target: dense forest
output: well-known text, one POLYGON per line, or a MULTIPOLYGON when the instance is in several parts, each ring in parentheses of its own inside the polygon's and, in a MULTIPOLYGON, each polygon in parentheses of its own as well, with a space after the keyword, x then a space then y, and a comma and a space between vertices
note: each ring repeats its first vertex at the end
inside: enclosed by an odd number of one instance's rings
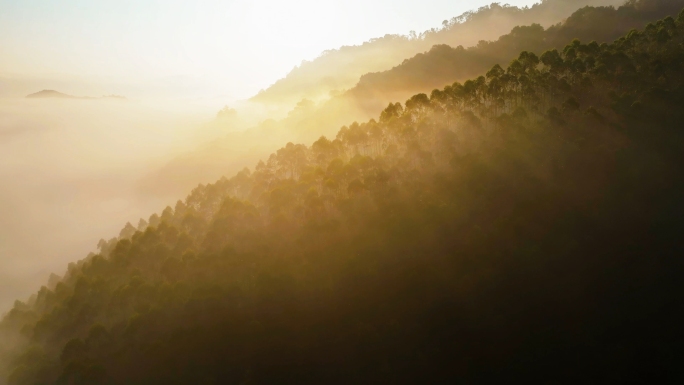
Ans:
POLYGON ((368 99, 372 103, 378 99, 404 98, 419 92, 441 86, 451 81, 475 77, 493 65, 502 62, 522 51, 529 51, 540 53, 553 48, 562 48, 569 41, 575 38, 586 41, 608 42, 618 38, 633 28, 640 28, 650 21, 674 14, 684 6, 684 0, 632 0, 617 8, 606 6, 585 7, 577 10, 561 23, 555 24, 545 29, 538 23, 517 26, 507 34, 491 41, 480 39, 478 43, 465 49, 463 45, 443 44, 433 45, 430 50, 416 55, 393 68, 382 72, 365 74, 351 91, 355 99, 368 99))
MULTIPOLYGON (((563 49, 568 42, 577 37, 582 41, 611 42, 635 28, 642 28, 649 22, 677 13, 684 5, 684 0, 635 0, 618 7, 586 7, 576 11, 563 22, 545 29, 537 24, 520 26, 492 41, 485 41, 468 48, 439 45, 424 53, 416 55, 391 70, 363 76, 355 87, 322 103, 306 99, 301 101, 282 119, 265 121, 244 131, 233 132, 193 152, 177 158, 144 180, 143 189, 175 199, 188 191, 200 182, 212 182, 224 175, 229 175, 254 164, 289 141, 310 144, 321 136, 335 136, 340 126, 377 117, 388 103, 406 99, 417 93, 424 93, 448 83, 474 78, 486 72, 494 65, 507 63, 521 51, 534 52, 537 56, 549 49, 563 49)), ((488 21, 491 14, 483 11, 473 13, 470 17, 478 23, 488 21)), ((236 119, 219 119, 230 127, 236 119)))
POLYGON ((388 105, 377 119, 342 127, 334 139, 322 137, 310 146, 289 143, 255 166, 212 184, 198 186, 185 200, 122 230, 119 237, 98 244, 99 252, 70 265, 64 277, 55 276, 27 302, 18 301, 0 323, 8 384, 202 384, 499 383, 521 378, 533 383, 675 383, 684 380, 678 307, 684 298, 682 282, 684 163, 684 11, 630 32, 611 43, 574 40, 540 54, 525 51, 471 79, 388 105))

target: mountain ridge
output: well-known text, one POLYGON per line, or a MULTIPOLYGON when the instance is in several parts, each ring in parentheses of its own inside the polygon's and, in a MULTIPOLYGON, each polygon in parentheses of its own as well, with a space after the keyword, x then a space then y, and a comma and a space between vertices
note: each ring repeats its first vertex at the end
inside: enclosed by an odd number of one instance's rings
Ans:
POLYGON ((478 40, 488 40, 495 39, 517 25, 522 25, 534 22, 549 25, 559 22, 581 6, 621 5, 623 0, 543 0, 528 7, 520 8, 504 4, 494 3, 449 19, 439 28, 433 28, 413 36, 391 35, 375 38, 356 46, 346 46, 326 51, 311 61, 304 61, 285 76, 252 97, 251 101, 267 103, 295 103, 304 98, 316 100, 329 98, 332 92, 341 92, 355 85, 363 74, 389 69, 401 61, 426 50, 436 44, 446 44, 454 46, 476 44, 478 40))

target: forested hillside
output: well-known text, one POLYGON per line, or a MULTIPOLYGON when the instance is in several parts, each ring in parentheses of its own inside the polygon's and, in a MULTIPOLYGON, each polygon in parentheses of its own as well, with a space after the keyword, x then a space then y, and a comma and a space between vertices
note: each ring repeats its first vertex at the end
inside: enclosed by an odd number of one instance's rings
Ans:
POLYGON ((301 65, 296 67, 285 77, 253 97, 252 101, 277 104, 284 103, 292 106, 303 98, 316 99, 327 99, 333 94, 341 92, 354 86, 362 75, 370 72, 383 71, 420 52, 426 51, 435 44, 445 44, 453 46, 463 45, 468 46, 476 44, 480 40, 493 40, 518 25, 525 25, 531 23, 540 23, 547 26, 558 22, 579 8, 588 5, 597 6, 620 5, 623 0, 543 0, 529 8, 521 8, 495 3, 443 21, 441 28, 435 28, 408 36, 388 34, 356 46, 344 46, 339 49, 326 51, 312 61, 304 61, 301 65))
POLYGON ((158 194, 173 192, 169 200, 186 193, 200 181, 211 182, 228 173, 234 173, 255 163, 289 141, 310 144, 322 135, 334 136, 340 126, 377 117, 389 102, 406 99, 417 93, 428 93, 433 89, 454 81, 463 81, 484 73, 497 63, 504 65, 524 49, 538 55, 550 48, 561 49, 575 37, 583 41, 611 42, 634 28, 643 28, 647 23, 678 12, 684 5, 684 0, 635 0, 616 9, 611 7, 588 7, 577 11, 564 22, 545 29, 538 25, 516 27, 510 33, 490 42, 483 41, 471 48, 438 46, 426 53, 415 56, 390 71, 366 75, 355 88, 324 103, 302 100, 284 118, 277 121, 269 120, 244 132, 234 132, 197 150, 176 159, 142 182, 143 188, 158 194))
POLYGON ((17 302, 1 323, 9 384, 255 384, 502 383, 521 378, 533 383, 678 383, 684 379, 678 309, 684 297, 682 282, 684 163, 684 11, 624 35, 610 44, 576 40, 538 55, 525 50, 475 77, 388 106, 377 119, 342 127, 334 139, 322 137, 310 146, 289 143, 253 168, 211 184, 198 186, 184 201, 123 230, 118 238, 100 242, 98 253, 70 266, 64 277, 55 277, 28 302, 17 302))
POLYGON ((684 0, 634 0, 617 8, 609 7, 585 7, 577 10, 565 20, 546 29, 538 23, 518 26, 512 29, 509 33, 491 41, 481 39, 479 43, 467 48, 462 45, 434 45, 429 51, 416 55, 390 70, 376 73, 365 74, 351 92, 355 100, 366 100, 372 104, 382 100, 403 99, 418 92, 438 87, 447 82, 475 77, 487 68, 497 63, 507 62, 508 58, 524 50, 540 53, 549 49, 563 47, 567 41, 577 38, 583 41, 611 42, 633 28, 641 28, 649 22, 673 14, 684 6, 684 0))

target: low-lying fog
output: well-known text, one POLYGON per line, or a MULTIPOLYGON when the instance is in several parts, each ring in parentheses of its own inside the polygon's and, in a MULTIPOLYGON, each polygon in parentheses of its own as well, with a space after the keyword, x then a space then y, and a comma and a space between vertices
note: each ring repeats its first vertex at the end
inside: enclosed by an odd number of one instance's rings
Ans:
MULTIPOLYGON (((549 0, 535 9, 518 10, 495 7, 459 27, 444 20, 443 32, 431 28, 428 40, 387 35, 355 47, 346 45, 311 62, 304 62, 270 90, 267 103, 237 102, 268 82, 263 79, 284 75, 283 68, 324 42, 328 47, 356 41, 359 37, 419 26, 412 3, 392 4, 392 13, 387 13, 392 28, 373 15, 373 23, 364 23, 364 18, 337 17, 337 22, 380 29, 348 28, 321 17, 309 17, 313 2, 287 6, 288 14, 330 25, 317 41, 303 39, 319 29, 316 25, 292 23, 276 6, 271 18, 263 18, 263 7, 246 3, 256 23, 239 12, 207 6, 173 8, 164 3, 131 11, 115 2, 105 7, 68 6, 11 8, 12 12, 0 13, 0 38, 8 37, 12 50, 0 67, 0 81, 0 316, 16 298, 26 299, 47 281, 50 273, 64 274, 67 264, 85 257, 102 238, 111 239, 129 220, 133 225, 185 197, 192 187, 249 166, 291 140, 309 144, 323 134, 332 136, 341 125, 376 117, 387 102, 370 92, 371 108, 357 99, 340 97, 332 102, 302 100, 303 95, 338 95, 367 71, 386 70, 434 44, 470 44, 472 39, 506 34, 512 26, 533 22, 557 23, 573 9, 585 4, 615 4, 623 0, 549 0), (120 93, 130 100, 27 99, 17 96, 39 91, 45 87, 79 96, 120 93), (236 119, 229 108, 225 118, 215 120, 224 103, 221 99, 240 111, 236 119), (235 15, 245 20, 249 27, 225 22, 235 15), (287 43, 272 40, 276 29, 287 43), (394 58, 378 66, 378 56, 394 58), (280 31, 279 23, 284 21, 283 28, 295 26, 295 30, 280 31), (122 34, 121 24, 134 29, 122 34), (336 38, 324 40, 326 30, 336 38), (253 130, 227 135, 253 126, 253 130), (402 21, 400 13, 413 16, 402 21), (187 100, 172 99, 179 94, 187 100)), ((420 11, 429 10, 437 23, 485 2, 458 3, 439 0, 420 11)), ((328 13, 365 17, 378 12, 359 12, 357 6, 346 5, 338 10, 331 4, 328 13)), ((535 0, 515 0, 513 4, 532 5, 535 0)), ((371 6, 389 10, 383 1, 371 6)), ((449 20, 468 20, 472 13, 449 20)))
POLYGON ((206 123, 215 119, 216 107, 188 107, 180 103, 157 104, 132 100, 81 100, 6 98, 0 100, 0 314, 8 310, 15 298, 25 299, 47 281, 50 273, 63 274, 68 263, 82 258, 95 249, 99 239, 115 237, 128 220, 137 225, 138 219, 159 211, 182 196, 141 188, 145 178, 178 154, 193 148, 198 144, 223 133, 206 123))

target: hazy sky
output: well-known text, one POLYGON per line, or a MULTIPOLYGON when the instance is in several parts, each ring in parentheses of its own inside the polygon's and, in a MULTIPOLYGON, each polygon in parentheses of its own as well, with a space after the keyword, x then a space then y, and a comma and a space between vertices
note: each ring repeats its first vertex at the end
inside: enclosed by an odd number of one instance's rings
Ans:
MULTIPOLYGON (((101 90, 114 93, 138 88, 142 94, 147 86, 168 83, 170 87, 186 87, 189 95, 209 97, 221 95, 236 98, 249 97, 285 75, 304 59, 313 59, 324 50, 358 43, 389 33, 407 34, 410 30, 421 31, 440 26, 441 21, 490 3, 491 0, 464 1, 460 0, 304 0, 290 1, 268 0, 208 0, 202 1, 156 0, 0 0, 0 76, 38 80, 31 83, 40 89, 41 79, 51 79, 50 84, 108 84, 101 90)), ((531 5, 534 0, 509 0, 510 5, 531 5)))

